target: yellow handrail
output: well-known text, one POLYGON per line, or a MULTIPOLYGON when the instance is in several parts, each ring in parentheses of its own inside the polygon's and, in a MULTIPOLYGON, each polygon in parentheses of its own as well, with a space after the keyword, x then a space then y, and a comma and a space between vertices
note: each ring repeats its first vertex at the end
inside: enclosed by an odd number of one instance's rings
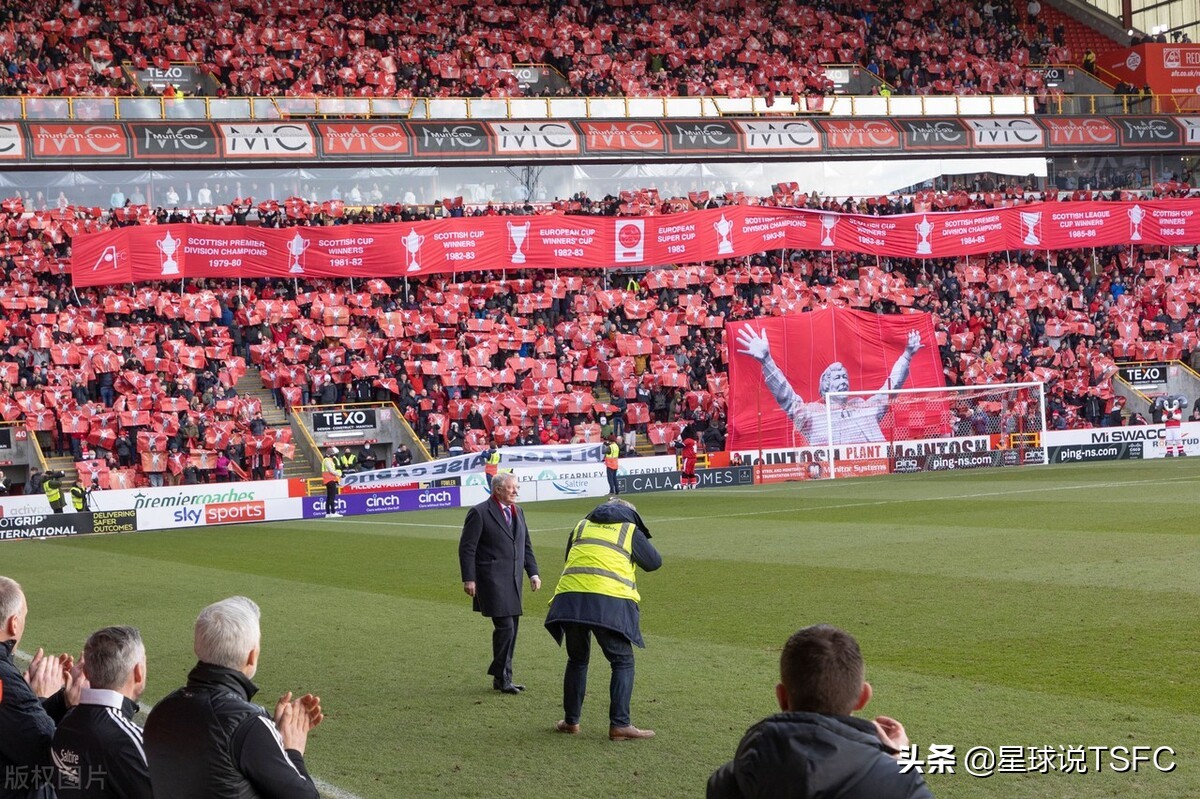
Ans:
MULTIPOLYGON (((310 464, 314 458, 319 465, 321 458, 320 449, 311 435, 306 424, 300 421, 298 425, 310 449, 310 464)), ((304 405, 292 409, 293 413, 303 409, 304 405)))
MULTIPOLYGON (((35 452, 43 474, 48 470, 48 465, 43 452, 37 439, 36 431, 29 430, 29 439, 32 443, 35 452)), ((20 422, 12 422, 11 425, 16 426, 24 423, 20 422)))

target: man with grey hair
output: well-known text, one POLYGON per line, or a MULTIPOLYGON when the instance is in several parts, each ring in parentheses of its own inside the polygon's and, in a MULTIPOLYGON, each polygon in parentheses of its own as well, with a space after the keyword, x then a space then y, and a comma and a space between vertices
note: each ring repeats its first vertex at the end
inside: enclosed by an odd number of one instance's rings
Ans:
POLYGON ((288 799, 318 799, 319 795, 302 759, 309 731, 323 720, 319 698, 309 694, 293 699, 291 691, 280 698, 272 715, 250 701, 258 690, 252 681, 259 662, 261 639, 259 606, 247 597, 235 596, 204 608, 195 624, 194 649, 200 663, 189 673, 187 685, 162 700, 147 717, 145 744, 154 796, 172 799, 237 799, 254 796, 288 799))
POLYGON ((66 714, 55 733, 50 753, 57 773, 55 783, 58 799, 152 799, 150 777, 143 745, 142 729, 132 722, 138 710, 137 700, 146 688, 146 652, 139 630, 126 625, 102 628, 88 638, 83 651, 84 672, 90 686, 83 689, 79 704, 66 714))
POLYGON ((0 576, 0 799, 38 799, 53 796, 48 787, 53 773, 50 755, 50 747, 57 723, 77 697, 83 674, 74 670, 74 661, 69 655, 47 657, 41 648, 37 651, 24 675, 15 665, 14 658, 25 629, 29 606, 20 585, 12 579, 0 576))
MULTIPOLYGON (((827 394, 851 390, 848 371, 840 361, 829 364, 819 378, 820 401, 807 402, 795 392, 787 378, 772 358, 765 328, 758 331, 748 325, 737 332, 738 353, 750 356, 759 362, 765 384, 780 407, 811 446, 876 442, 885 440, 880 424, 889 407, 888 395, 880 393, 867 398, 837 398, 827 422, 827 394)), ((908 377, 912 357, 922 346, 919 331, 909 331, 904 352, 899 356, 880 392, 902 388, 908 377)))
POLYGON ((523 572, 528 573, 532 591, 540 590, 541 582, 523 511, 515 503, 519 488, 518 480, 513 472, 501 472, 493 478, 490 498, 470 509, 465 519, 459 546, 460 570, 464 592, 473 600, 473 609, 493 621, 493 658, 487 671, 493 678, 493 690, 515 696, 524 690, 524 685, 513 682, 512 663, 522 607, 523 572))

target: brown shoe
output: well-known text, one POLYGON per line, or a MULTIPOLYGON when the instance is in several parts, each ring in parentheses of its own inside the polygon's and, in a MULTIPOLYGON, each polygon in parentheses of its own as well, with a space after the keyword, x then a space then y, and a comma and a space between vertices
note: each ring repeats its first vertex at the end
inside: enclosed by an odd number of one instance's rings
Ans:
POLYGON ((654 737, 656 733, 652 730, 643 730, 631 725, 623 727, 610 727, 609 736, 610 740, 616 741, 646 739, 654 737))
POLYGON ((572 724, 568 723, 564 720, 561 720, 556 723, 555 728, 556 732, 574 735, 579 733, 581 728, 579 723, 572 724))

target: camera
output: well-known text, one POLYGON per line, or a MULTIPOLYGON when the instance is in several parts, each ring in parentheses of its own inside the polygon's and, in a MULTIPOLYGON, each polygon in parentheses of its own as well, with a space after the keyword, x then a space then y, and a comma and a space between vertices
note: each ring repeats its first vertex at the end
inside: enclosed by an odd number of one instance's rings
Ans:
POLYGON ((65 472, 60 470, 54 471, 48 471, 47 474, 50 478, 59 479, 65 477, 65 472))

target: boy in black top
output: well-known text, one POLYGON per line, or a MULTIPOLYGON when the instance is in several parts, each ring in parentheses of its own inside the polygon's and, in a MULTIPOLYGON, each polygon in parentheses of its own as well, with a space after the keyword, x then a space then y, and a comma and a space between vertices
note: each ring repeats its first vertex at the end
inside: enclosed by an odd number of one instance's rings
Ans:
POLYGON ((842 799, 933 799, 922 775, 914 770, 901 774, 898 754, 910 745, 904 727, 896 720, 881 716, 868 720, 850 715, 864 707, 872 696, 871 685, 866 682, 863 657, 855 639, 844 631, 828 625, 815 625, 796 632, 785 645, 781 658, 781 679, 774 692, 781 711, 748 729, 733 759, 709 777, 707 799, 750 799, 754 797, 838 797, 842 799))

